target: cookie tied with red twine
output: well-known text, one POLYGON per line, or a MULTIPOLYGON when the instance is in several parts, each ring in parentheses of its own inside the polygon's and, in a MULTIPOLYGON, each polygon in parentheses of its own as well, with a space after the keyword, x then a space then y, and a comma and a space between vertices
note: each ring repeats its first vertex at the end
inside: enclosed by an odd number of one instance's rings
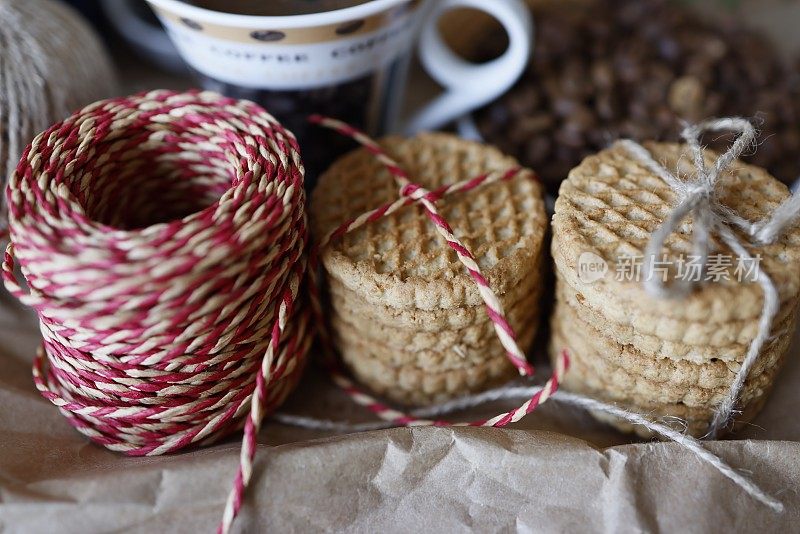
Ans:
MULTIPOLYGON (((504 304, 497 294, 519 285, 524 293, 533 290, 522 282, 532 276, 537 287, 541 245, 546 219, 541 199, 528 192, 493 186, 508 184, 523 188, 525 184, 540 192, 535 174, 510 160, 476 153, 495 149, 472 144, 465 150, 465 142, 450 136, 429 134, 412 140, 398 148, 407 156, 402 164, 390 156, 385 148, 359 131, 337 120, 312 116, 312 121, 354 139, 363 147, 333 166, 342 169, 365 155, 380 168, 381 179, 362 168, 340 184, 346 192, 361 191, 350 199, 334 199, 335 173, 324 176, 315 193, 315 228, 320 234, 311 255, 310 275, 316 277, 321 262, 330 284, 340 281, 373 305, 369 318, 372 329, 382 320, 373 303, 406 312, 402 304, 416 303, 416 309, 437 312, 472 304, 488 317, 490 336, 497 341, 500 358, 521 376, 530 377, 535 373, 506 314, 504 304), (522 230, 488 228, 486 220, 495 208, 472 210, 468 201, 460 207, 467 212, 458 216, 462 225, 472 224, 497 235, 497 239, 465 239, 463 228, 455 231, 444 215, 453 216, 452 207, 441 201, 461 194, 491 203, 490 193, 531 199, 530 213, 520 217, 512 216, 509 225, 526 227, 522 230), (390 260, 386 243, 372 244, 395 233, 398 240, 429 240, 451 255, 418 253, 416 243, 399 243, 387 247, 404 251, 406 257, 402 265, 390 260), (480 174, 463 179, 454 167, 441 170, 456 161, 471 169, 477 159, 480 174), (418 173, 426 173, 431 190, 413 180, 407 168, 412 163, 418 173), (388 194, 374 206, 362 206, 384 193, 388 194), (476 255, 470 248, 477 243, 485 244, 476 255), (503 235, 520 231, 505 244, 503 235), (408 207, 417 204, 421 218, 408 207), (347 211, 341 220, 340 208, 347 211), (352 235, 351 243, 341 243, 352 235), (380 193, 364 192, 373 188, 380 193), (367 209, 360 214, 355 208, 367 209)), ((342 343, 342 328, 328 330, 316 282, 311 287, 312 304, 334 381, 354 400, 393 425, 406 426, 418 425, 502 427, 523 418, 553 396, 569 364, 566 352, 554 363, 552 376, 520 406, 487 419, 458 423, 421 418, 389 406, 364 391, 340 370, 335 357, 330 352, 335 342, 342 350, 345 361, 365 385, 375 390, 382 372, 371 375, 358 366, 369 358, 342 343)), ((467 387, 437 392, 442 399, 485 388, 492 382, 478 378, 464 381, 467 387)), ((412 387, 399 393, 390 389, 379 393, 396 400, 414 392, 412 387)), ((518 208, 502 202, 501 219, 518 208)), ((487 344, 477 351, 476 358, 488 360, 487 344)), ((388 323, 390 336, 398 336, 401 330, 388 323)), ((389 347, 377 347, 388 359, 393 356, 389 347)), ((383 144, 397 143, 398 139, 386 139, 383 144)))
POLYGON ((25 153, 7 188, 11 238, 3 265, 6 288, 24 303, 36 309, 44 339, 33 366, 35 385, 81 433, 107 448, 130 455, 159 455, 214 441, 244 426, 242 457, 221 530, 228 529, 241 504, 243 490, 249 479, 261 419, 283 401, 299 379, 311 340, 308 309, 300 295, 306 268, 307 233, 303 168, 294 137, 258 105, 206 92, 154 92, 94 103, 36 137, 25 153), (17 262, 29 289, 24 289, 13 276, 17 262))

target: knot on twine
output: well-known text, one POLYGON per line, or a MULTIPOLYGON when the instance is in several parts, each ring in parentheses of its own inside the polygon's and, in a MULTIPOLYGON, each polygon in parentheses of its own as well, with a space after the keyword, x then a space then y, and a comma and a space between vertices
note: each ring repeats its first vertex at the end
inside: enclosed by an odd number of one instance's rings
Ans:
MULTIPOLYGON (((524 378, 533 376, 534 370, 517 344, 515 332, 506 317, 504 309, 468 248, 455 236, 450 225, 440 214, 436 206, 437 201, 453 193, 469 191, 480 186, 503 180, 510 180, 520 176, 536 179, 532 171, 517 167, 501 172, 490 173, 452 184, 446 184, 432 192, 411 181, 406 171, 382 149, 380 145, 362 132, 340 121, 320 116, 311 116, 311 122, 331 129, 356 141, 382 164, 394 179, 399 191, 399 198, 347 221, 321 238, 311 251, 309 275, 316 278, 319 270, 319 254, 329 243, 362 226, 379 220, 405 206, 419 202, 438 233, 455 253, 477 287, 495 331, 510 361, 524 378)), ((532 393, 525 403, 512 410, 488 419, 456 424, 440 420, 424 419, 389 407, 363 391, 340 369, 332 349, 331 337, 327 328, 318 290, 319 284, 315 282, 311 286, 311 301, 323 342, 322 347, 326 354, 329 369, 333 379, 355 402, 366 407, 382 419, 398 426, 423 425, 448 426, 482 426, 501 427, 520 420, 550 398, 555 392, 569 364, 567 352, 563 352, 557 361, 552 375, 542 388, 532 393)))
POLYGON ((33 365, 34 383, 43 396, 55 404, 77 430, 109 449, 131 455, 157 455, 216 440, 244 426, 241 461, 220 529, 227 532, 241 504, 243 491, 250 478, 257 433, 263 417, 282 402, 299 378, 311 340, 308 306, 299 297, 306 269, 308 236, 305 211, 304 172, 294 137, 258 105, 206 92, 155 92, 95 103, 38 135, 25 151, 7 189, 11 239, 3 265, 4 282, 10 292, 37 311, 43 342, 33 365), (22 288, 13 275, 15 256, 29 289, 22 288))
MULTIPOLYGON (((800 211, 800 196, 793 195, 776 208, 772 215, 760 221, 751 222, 721 203, 717 189, 720 177, 756 139, 756 130, 749 121, 741 118, 722 118, 708 120, 695 125, 686 125, 681 134, 689 147, 696 173, 684 182, 656 161, 646 148, 629 139, 617 142, 641 163, 672 188, 677 197, 677 203, 662 225, 652 235, 644 253, 644 271, 650 272, 667 239, 687 216, 692 216, 692 248, 702 267, 706 267, 712 246, 711 235, 715 234, 743 261, 752 262, 753 258, 736 233, 735 228, 745 235, 747 247, 753 247, 774 242, 784 230, 796 221, 800 211), (706 156, 699 139, 705 132, 733 131, 738 135, 731 146, 710 166, 706 164, 706 156)), ((707 436, 713 439, 728 424, 750 370, 757 360, 765 343, 769 337, 773 321, 780 305, 778 292, 769 275, 761 269, 756 269, 755 279, 762 289, 764 302, 757 333, 752 341, 728 394, 717 409, 707 436)), ((667 284, 661 277, 651 276, 645 278, 645 289, 655 297, 674 298, 687 295, 697 282, 692 280, 678 280, 667 284)))

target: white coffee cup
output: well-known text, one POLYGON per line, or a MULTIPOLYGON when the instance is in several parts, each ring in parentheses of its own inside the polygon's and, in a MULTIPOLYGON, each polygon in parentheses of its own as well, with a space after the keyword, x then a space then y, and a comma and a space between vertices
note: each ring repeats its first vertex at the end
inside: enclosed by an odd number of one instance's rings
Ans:
POLYGON ((294 94, 299 112, 316 112, 336 116, 337 106, 350 97, 354 100, 339 117, 375 135, 396 131, 410 133, 437 128, 495 99, 509 88, 523 72, 531 52, 533 31, 530 13, 523 0, 373 0, 352 7, 319 13, 285 16, 251 16, 217 12, 177 0, 149 0, 186 62, 203 76, 207 86, 258 100, 280 118, 282 105, 291 109, 294 94), (460 6, 484 11, 498 20, 508 34, 509 46, 504 54, 488 63, 474 64, 464 60, 450 50, 440 35, 437 22, 443 13, 460 6), (415 41, 423 66, 445 90, 399 125, 398 113, 405 88, 408 60, 415 41), (330 94, 330 109, 309 109, 316 107, 325 108, 325 94, 330 94), (278 95, 277 104, 270 102, 265 96, 278 95))

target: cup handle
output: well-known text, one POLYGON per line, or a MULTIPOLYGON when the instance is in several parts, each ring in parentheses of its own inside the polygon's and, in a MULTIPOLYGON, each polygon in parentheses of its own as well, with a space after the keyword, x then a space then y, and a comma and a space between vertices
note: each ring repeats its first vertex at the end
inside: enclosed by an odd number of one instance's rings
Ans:
POLYGON ((494 0, 490 2, 483 0, 439 0, 425 22, 420 35, 418 53, 422 64, 431 77, 444 87, 444 92, 415 113, 407 122, 403 129, 408 136, 420 131, 436 129, 496 99, 510 88, 525 70, 533 45, 534 28, 531 13, 524 0, 494 0), (509 47, 502 56, 483 64, 471 63, 456 55, 443 40, 438 27, 439 18, 446 12, 457 7, 466 7, 486 12, 501 23, 508 35, 509 47))

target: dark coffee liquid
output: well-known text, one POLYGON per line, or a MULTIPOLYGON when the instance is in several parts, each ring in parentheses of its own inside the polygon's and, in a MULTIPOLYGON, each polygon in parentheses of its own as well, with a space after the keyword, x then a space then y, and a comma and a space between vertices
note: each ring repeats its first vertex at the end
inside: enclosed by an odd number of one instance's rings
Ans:
POLYGON ((400 103, 397 88, 405 82, 409 62, 407 57, 402 57, 380 70, 366 76, 338 85, 314 89, 290 91, 274 91, 243 88, 201 76, 205 88, 221 92, 229 96, 251 100, 261 104, 297 137, 306 171, 306 185, 309 190, 313 187, 319 174, 325 170, 337 157, 357 146, 354 142, 342 135, 309 123, 307 118, 312 114, 319 114, 339 119, 374 136, 384 135, 392 126, 400 103))
POLYGON ((372 0, 192 0, 188 3, 208 9, 222 12, 255 16, 281 16, 298 15, 333 11, 366 3, 372 0))

